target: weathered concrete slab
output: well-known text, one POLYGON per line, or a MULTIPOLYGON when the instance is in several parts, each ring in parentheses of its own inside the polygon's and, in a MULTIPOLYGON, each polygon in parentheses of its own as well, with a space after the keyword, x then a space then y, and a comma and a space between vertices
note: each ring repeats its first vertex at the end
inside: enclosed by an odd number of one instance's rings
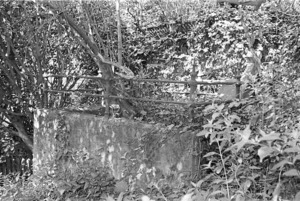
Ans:
POLYGON ((169 175, 173 173, 190 172, 192 168, 192 156, 193 136, 189 133, 179 133, 173 128, 168 128, 158 124, 147 124, 135 121, 123 119, 108 119, 95 115, 53 110, 36 110, 35 114, 34 131, 34 162, 33 164, 35 172, 40 171, 50 166, 56 166, 59 170, 76 168, 75 160, 81 160, 80 157, 74 160, 74 153, 81 153, 97 162, 101 166, 107 165, 112 168, 114 176, 118 179, 123 177, 127 174, 135 174, 141 176, 143 168, 151 168, 155 167, 157 173, 164 175, 169 175))

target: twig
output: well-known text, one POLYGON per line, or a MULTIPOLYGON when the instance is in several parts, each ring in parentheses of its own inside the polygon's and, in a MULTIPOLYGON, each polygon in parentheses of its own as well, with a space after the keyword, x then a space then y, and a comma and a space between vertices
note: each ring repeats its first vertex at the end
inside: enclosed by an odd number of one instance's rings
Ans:
POLYGON ((224 171, 224 173, 226 181, 227 195, 229 200, 230 196, 228 181, 228 177, 226 171, 226 169, 223 157, 221 150, 220 145, 218 140, 216 140, 216 141, 218 145, 219 152, 221 159, 222 164, 224 171))

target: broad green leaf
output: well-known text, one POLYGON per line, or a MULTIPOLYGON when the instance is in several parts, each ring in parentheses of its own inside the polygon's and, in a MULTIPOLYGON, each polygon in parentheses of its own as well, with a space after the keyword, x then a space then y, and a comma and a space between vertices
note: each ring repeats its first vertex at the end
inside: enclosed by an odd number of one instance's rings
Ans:
POLYGON ((167 127, 170 131, 174 126, 174 124, 172 124, 167 127))
POLYGON ((252 142, 249 140, 251 133, 250 125, 246 125, 248 126, 242 131, 238 133, 241 137, 241 140, 233 145, 226 150, 228 150, 233 149, 231 148, 237 147, 237 153, 245 144, 250 143, 252 142))
POLYGON ((213 122, 213 120, 209 120, 208 123, 203 126, 203 128, 213 128, 214 127, 213 122))
POLYGON ((110 197, 112 196, 107 196, 106 201, 115 201, 114 198, 110 197))
POLYGON ((121 192, 118 197, 117 201, 122 201, 124 196, 124 192, 121 192))
POLYGON ((202 157, 207 157, 215 155, 220 155, 218 153, 214 152, 210 152, 206 154, 202 157))
POLYGON ((232 177, 230 178, 226 181, 225 180, 224 184, 229 184, 234 181, 234 178, 232 177))
POLYGON ((241 103, 236 101, 234 101, 230 103, 228 107, 230 108, 235 107, 239 107, 241 103))
POLYGON ((208 105, 204 110, 204 112, 209 112, 207 111, 212 110, 216 108, 216 105, 212 104, 213 105, 208 105))
POLYGON ((221 113, 217 112, 215 112, 214 114, 213 112, 212 119, 213 120, 214 120, 218 117, 219 117, 221 113))
POLYGON ((197 188, 200 188, 203 182, 210 178, 211 178, 212 174, 207 175, 205 178, 204 178, 198 181, 196 184, 192 182, 192 185, 197 188))
POLYGON ((248 190, 252 183, 248 178, 246 181, 242 183, 242 186, 245 192, 248 190))
POLYGON ((292 133, 290 135, 295 139, 299 139, 300 133, 298 130, 294 129, 292 133))
POLYGON ((141 197, 142 201, 150 201, 151 200, 148 196, 144 195, 141 197))
POLYGON ((299 160, 300 160, 300 154, 296 155, 293 159, 293 163, 294 165, 296 161, 299 160))
POLYGON ((143 109, 140 113, 144 116, 148 113, 144 110, 143 109))
POLYGON ((206 191, 202 190, 201 192, 197 192, 195 196, 193 197, 193 201, 197 201, 195 200, 200 201, 204 201, 208 200, 206 199, 209 194, 209 191, 206 191))
POLYGON ((57 189, 61 196, 62 195, 63 195, 66 190, 66 186, 61 186, 57 188, 57 189))
POLYGON ((268 117, 265 118, 268 119, 269 119, 275 116, 275 113, 271 113, 268 117))
POLYGON ((230 115, 229 114, 228 119, 232 122, 234 122, 234 120, 237 120, 237 122, 241 122, 241 118, 238 116, 234 114, 230 115))
POLYGON ((84 186, 84 190, 86 190, 89 186, 89 182, 86 181, 84 186))
POLYGON ((183 54, 178 55, 180 56, 176 56, 176 58, 181 59, 187 57, 189 55, 183 54))
POLYGON ((92 179, 93 177, 94 179, 99 175, 97 173, 93 172, 91 172, 92 179))
POLYGON ((218 174, 220 174, 221 170, 222 172, 223 167, 221 165, 217 167, 213 170, 218 174))
POLYGON ((260 130, 260 134, 262 134, 262 136, 263 137, 259 138, 258 139, 259 142, 264 141, 268 141, 281 140, 280 135, 281 134, 273 132, 269 134, 265 134, 262 130, 260 130))
POLYGON ((17 183, 20 179, 20 173, 18 173, 15 179, 15 180, 17 183))
POLYGON ((224 183, 224 180, 222 179, 216 179, 214 180, 213 180, 212 184, 217 184, 224 183))
MULTIPOLYGON (((189 193, 185 195, 181 198, 181 201, 193 201, 193 197, 192 199, 193 195, 193 193, 189 193)), ((143 199, 143 201, 144 201, 144 200, 143 199)))
POLYGON ((211 133, 206 130, 204 130, 200 131, 197 135, 198 136, 204 136, 206 137, 211 133))
POLYGON ((208 196, 212 196, 220 194, 224 195, 228 194, 226 192, 221 190, 218 190, 213 192, 208 196))
POLYGON ((219 105, 217 108, 220 112, 224 107, 226 105, 223 104, 219 105))
POLYGON ((239 194, 236 196, 236 201, 245 201, 245 197, 243 195, 239 194))
POLYGON ((261 175, 257 173, 258 174, 254 174, 250 177, 248 177, 248 179, 254 182, 255 182, 255 179, 260 177, 261 175))
POLYGON ((218 123, 213 125, 215 126, 213 128, 217 130, 220 130, 224 127, 220 124, 218 123))
POLYGON ((250 169, 258 170, 262 168, 261 167, 253 166, 249 166, 250 169))
POLYGON ((270 155, 276 151, 274 148, 273 148, 265 146, 261 147, 258 151, 258 154, 260 158, 260 162, 262 162, 264 158, 269 157, 267 156, 272 156, 270 155))
POLYGON ((285 164, 294 164, 292 163, 287 160, 283 160, 273 166, 272 170, 275 170, 279 168, 281 169, 285 164))
POLYGON ((294 176, 299 177, 300 176, 300 172, 296 169, 291 169, 282 174, 285 176, 289 176, 296 177, 294 176))
POLYGON ((291 147, 284 149, 285 154, 286 153, 300 153, 300 148, 295 146, 293 147, 291 147))

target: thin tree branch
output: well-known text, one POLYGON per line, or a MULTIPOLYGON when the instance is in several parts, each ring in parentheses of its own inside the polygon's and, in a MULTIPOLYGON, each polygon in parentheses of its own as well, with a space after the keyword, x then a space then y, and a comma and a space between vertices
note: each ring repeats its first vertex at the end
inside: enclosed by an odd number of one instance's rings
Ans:
POLYGON ((100 47, 104 53, 104 57, 108 58, 109 57, 107 48, 105 48, 104 43, 101 37, 100 36, 100 35, 96 26, 95 27, 96 22, 95 21, 90 15, 90 10, 86 7, 88 6, 83 6, 83 7, 86 12, 86 13, 88 20, 89 23, 92 28, 93 31, 95 32, 97 39, 101 45, 101 47, 100 47))
MULTIPOLYGON (((105 58, 101 55, 99 50, 96 44, 91 41, 82 28, 77 25, 71 17, 64 12, 60 14, 68 23, 81 37, 91 50, 96 56, 96 62, 99 67, 104 74, 106 76, 111 77, 113 76, 112 67, 113 66, 118 67, 121 71, 125 73, 125 75, 123 74, 119 74, 120 76, 124 75, 125 76, 132 76, 132 78, 134 74, 133 73, 129 68, 122 66, 116 63, 110 62, 105 60, 105 58)), ((58 10, 57 8, 53 6, 49 3, 46 4, 52 9, 56 11, 58 10)))

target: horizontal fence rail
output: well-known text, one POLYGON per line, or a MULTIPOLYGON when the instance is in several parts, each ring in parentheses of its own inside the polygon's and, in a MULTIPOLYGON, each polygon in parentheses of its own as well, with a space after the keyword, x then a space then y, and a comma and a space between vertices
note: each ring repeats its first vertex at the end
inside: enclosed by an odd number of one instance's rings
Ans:
POLYGON ((118 80, 124 80, 138 82, 146 82, 161 83, 165 83, 184 84, 188 84, 205 85, 227 85, 242 84, 242 82, 240 81, 220 81, 222 80, 214 81, 207 80, 205 81, 192 81, 194 80, 188 81, 181 81, 162 79, 148 79, 128 78, 116 78, 106 79, 102 77, 92 76, 82 76, 62 75, 45 75, 44 78, 54 77, 63 78, 76 78, 91 79, 107 81, 118 80))
MULTIPOLYGON (((74 94, 78 94, 86 96, 98 97, 107 98, 114 99, 112 98, 119 99, 133 100, 145 102, 161 103, 174 104, 182 105, 186 105, 188 104, 197 106, 198 105, 206 105, 211 104, 211 101, 201 102, 195 102, 189 101, 191 102, 172 101, 161 100, 151 99, 142 98, 126 97, 117 96, 109 95, 109 96, 97 94, 86 93, 76 92, 65 90, 53 90, 47 89, 44 91, 56 93, 74 94)), ((213 102, 218 103, 226 102, 228 101, 215 101, 213 102)))
MULTIPOLYGON (((187 81, 172 80, 162 79, 143 79, 137 78, 115 77, 107 79, 102 77, 94 76, 90 76, 58 75, 44 75, 43 78, 68 78, 90 80, 97 80, 101 81, 103 85, 101 89, 73 89, 69 90, 61 89, 50 89, 44 86, 43 90, 45 94, 45 97, 47 97, 46 93, 74 94, 78 95, 96 97, 100 97, 107 101, 105 105, 107 114, 110 106, 109 100, 118 99, 131 100, 145 102, 161 103, 183 105, 191 105, 195 106, 204 105, 208 105, 212 103, 212 101, 203 101, 199 102, 195 101, 195 96, 200 95, 208 95, 208 93, 198 93, 196 88, 200 85, 213 85, 217 86, 222 85, 235 85, 236 89, 236 93, 238 100, 240 97, 240 86, 243 84, 240 80, 240 76, 237 76, 237 79, 234 81, 226 81, 222 80, 210 81, 196 81, 196 76, 195 69, 193 69, 193 73, 191 75, 191 80, 187 81), (155 83, 178 84, 187 85, 190 87, 190 91, 180 92, 185 95, 189 94, 187 101, 179 101, 163 100, 148 98, 117 95, 113 95, 109 93, 110 85, 112 81, 117 81, 117 80, 142 83, 155 83), (89 92, 100 92, 103 94, 98 94, 90 93, 89 92)), ((213 103, 219 103, 230 102, 230 100, 214 100, 213 103)))

